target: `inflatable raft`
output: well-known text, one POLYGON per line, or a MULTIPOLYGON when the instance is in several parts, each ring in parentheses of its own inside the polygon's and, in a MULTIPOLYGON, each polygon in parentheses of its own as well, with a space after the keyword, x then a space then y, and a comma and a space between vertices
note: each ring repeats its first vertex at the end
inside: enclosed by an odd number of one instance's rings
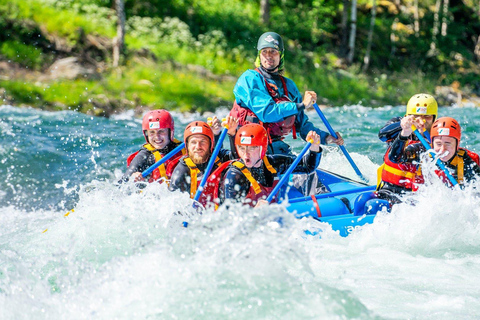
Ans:
POLYGON ((317 175, 322 189, 322 193, 305 197, 296 187, 287 187, 280 191, 282 202, 286 202, 286 206, 287 210, 295 214, 296 218, 312 217, 317 220, 331 224, 333 230, 338 230, 341 236, 346 236, 353 231, 356 227, 361 226, 367 223, 372 223, 378 211, 386 210, 389 211, 390 207, 388 201, 375 198, 374 192, 376 187, 352 180, 337 174, 323 170, 317 169, 317 175))

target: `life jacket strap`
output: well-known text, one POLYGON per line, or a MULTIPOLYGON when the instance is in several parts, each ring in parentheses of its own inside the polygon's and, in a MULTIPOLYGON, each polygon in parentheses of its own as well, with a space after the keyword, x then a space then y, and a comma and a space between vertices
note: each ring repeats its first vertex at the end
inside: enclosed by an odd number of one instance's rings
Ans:
MULTIPOLYGON (((155 158, 155 162, 161 161, 160 160, 163 158, 162 154, 149 143, 145 143, 143 147, 145 148, 153 154, 155 158)), ((169 178, 167 176, 165 165, 166 164, 163 164, 158 167, 158 168, 160 175, 160 177, 165 179, 169 178)))
MULTIPOLYGON (((190 171, 191 182, 190 183, 190 195, 192 199, 194 198, 198 188, 198 176, 200 172, 200 171, 193 161, 188 157, 185 157, 184 160, 185 164, 189 167, 190 171)), ((215 161, 215 165, 220 166, 221 164, 219 157, 216 157, 215 161)))
POLYGON ((277 174, 277 172, 269 162, 267 157, 265 156, 264 155, 263 159, 262 159, 268 171, 272 173, 273 174, 277 174))
POLYGON ((391 167, 386 164, 384 164, 383 169, 384 170, 390 173, 394 174, 398 176, 404 177, 410 179, 414 179, 415 175, 416 175, 415 173, 403 171, 399 169, 391 167))
POLYGON ((462 184, 464 179, 464 161, 465 151, 460 149, 457 152, 457 154, 451 162, 451 165, 455 166, 457 169, 457 182, 460 184, 462 184))
POLYGON ((190 186, 190 197, 193 199, 195 196, 197 189, 198 185, 198 181, 197 178, 200 171, 196 165, 194 163, 189 157, 185 157, 184 160, 185 164, 189 167, 190 171, 190 179, 191 177, 190 186))
POLYGON ((251 173, 248 169, 242 162, 236 161, 231 164, 241 170, 241 171, 250 183, 255 193, 255 194, 259 194, 261 192, 261 188, 259 184, 253 177, 251 173))
MULTIPOLYGON (((173 141, 175 144, 180 145, 182 142, 175 138, 174 137, 173 141)), ((183 148, 181 151, 182 155, 186 155, 187 151, 186 152, 186 148, 183 148)))

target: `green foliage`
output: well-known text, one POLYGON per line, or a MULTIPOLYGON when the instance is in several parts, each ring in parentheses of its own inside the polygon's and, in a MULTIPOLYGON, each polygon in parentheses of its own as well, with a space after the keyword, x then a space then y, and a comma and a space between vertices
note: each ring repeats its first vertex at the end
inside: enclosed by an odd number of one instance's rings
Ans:
POLYGON ((0 54, 6 57, 7 59, 12 60, 28 68, 39 69, 42 65, 42 56, 43 54, 41 50, 32 46, 23 44, 17 41, 6 41, 0 44, 0 54))
POLYGON ((159 108, 176 109, 182 111, 212 111, 221 106, 229 105, 233 97, 231 89, 235 82, 231 80, 205 79, 192 72, 177 70, 168 65, 155 65, 136 60, 121 69, 120 75, 116 70, 106 74, 103 80, 95 81, 78 79, 71 81, 60 80, 56 81, 45 81, 41 83, 35 83, 11 80, 7 81, 0 81, 0 87, 6 89, 6 95, 13 98, 14 103, 27 104, 57 109, 72 109, 86 112, 93 109, 96 102, 102 102, 106 100, 111 100, 114 108, 132 107, 122 104, 118 99, 126 99, 151 108, 159 108))
MULTIPOLYGON (((0 12, 8 18, 14 20, 27 20, 32 21, 44 27, 48 33, 59 36, 66 39, 70 45, 74 45, 78 39, 78 29, 82 28, 87 34, 91 33, 102 34, 108 36, 113 37, 114 33, 114 24, 115 20, 109 19, 94 19, 98 16, 97 9, 105 15, 105 9, 100 9, 94 5, 90 8, 90 13, 85 16, 82 13, 59 6, 50 6, 58 2, 57 1, 47 0, 42 1, 30 0, 0 0, 0 12)), ((113 12, 110 9, 109 14, 113 12)))
MULTIPOLYGON (((103 72, 100 80, 46 81, 38 86, 22 81, 2 81, 0 85, 19 102, 58 108, 74 108, 85 112, 96 108, 92 101, 102 99, 119 101, 127 99, 141 105, 203 111, 212 110, 221 105, 230 105, 233 98, 232 90, 237 76, 253 66, 258 36, 265 31, 276 31, 282 35, 286 44, 286 74, 296 82, 300 90, 313 89, 330 104, 338 105, 356 103, 372 105, 405 103, 412 94, 420 91, 433 92, 436 84, 448 85, 457 80, 463 85, 480 86, 478 62, 473 55, 473 38, 480 34, 480 21, 473 1, 451 1, 448 14, 444 17, 440 13, 440 21, 449 21, 446 36, 438 35, 435 42, 436 50, 431 50, 434 19, 434 2, 430 0, 419 0, 419 34, 414 32, 413 1, 405 1, 398 7, 391 1, 378 1, 369 72, 361 72, 371 17, 371 0, 358 0, 357 31, 353 64, 349 67, 338 53, 344 51, 339 47, 342 37, 341 23, 343 2, 332 0, 271 0, 270 22, 264 24, 260 21, 258 0, 156 0, 141 1, 126 0, 126 53, 122 68, 103 72)), ((113 0, 0 0, 0 29, 0 55, 29 68, 40 69, 50 63, 55 51, 54 39, 68 44, 68 54, 85 51, 79 40, 79 27, 87 34, 102 35, 112 39, 115 35, 116 17, 113 0)), ((108 63, 103 55, 90 51, 91 58, 108 63)))

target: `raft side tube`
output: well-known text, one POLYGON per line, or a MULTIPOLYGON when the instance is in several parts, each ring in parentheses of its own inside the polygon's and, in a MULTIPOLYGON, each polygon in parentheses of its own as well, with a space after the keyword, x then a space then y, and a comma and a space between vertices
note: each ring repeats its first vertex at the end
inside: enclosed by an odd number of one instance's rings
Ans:
POLYGON ((353 231, 357 228, 366 224, 370 224, 374 222, 375 215, 354 216, 350 214, 351 215, 339 216, 335 216, 319 218, 316 219, 322 222, 326 222, 330 224, 333 230, 339 231, 340 236, 345 237, 349 235, 353 231))
POLYGON ((327 216, 342 215, 350 214, 350 210, 342 200, 337 198, 331 197, 333 198, 325 198, 318 201, 312 199, 304 201, 292 203, 287 205, 287 210, 295 214, 296 218, 311 217, 318 218, 327 216))

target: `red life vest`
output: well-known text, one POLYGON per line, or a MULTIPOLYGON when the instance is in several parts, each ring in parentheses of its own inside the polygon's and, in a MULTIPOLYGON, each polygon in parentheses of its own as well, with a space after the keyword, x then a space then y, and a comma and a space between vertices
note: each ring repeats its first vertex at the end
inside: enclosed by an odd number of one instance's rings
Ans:
MULTIPOLYGON (((469 157, 479 165, 480 160, 478 154, 463 148, 459 148, 455 156, 450 163, 450 164, 456 168, 457 175, 456 179, 459 184, 463 184, 464 178, 464 158, 469 157)), ((442 179, 442 181, 450 186, 453 186, 443 170, 435 170, 436 174, 442 179)))
MULTIPOLYGON (((296 116, 290 116, 282 121, 273 123, 264 123, 259 120, 255 113, 246 107, 241 106, 235 101, 229 115, 237 119, 239 127, 251 123, 258 123, 264 126, 269 136, 283 140, 285 136, 292 132, 293 138, 296 139, 296 133, 295 122, 296 116)), ((280 96, 278 89, 274 84, 267 81, 260 72, 258 68, 254 69, 262 76, 269 94, 276 103, 287 102, 292 102, 288 95, 287 85, 283 76, 280 76, 282 83, 284 95, 280 96)))
MULTIPOLYGON (((266 157, 264 157, 263 161, 268 171, 275 175, 273 185, 270 187, 263 186, 256 181, 246 166, 241 162, 234 160, 229 161, 224 163, 213 172, 208 179, 203 193, 201 198, 205 197, 206 203, 213 203, 215 206, 215 211, 218 207, 219 203, 219 188, 221 179, 223 179, 224 174, 231 165, 240 169, 250 183, 250 187, 246 197, 246 203, 253 207, 256 205, 259 199, 266 199, 277 184, 278 184, 279 180, 278 176, 276 176, 277 172, 271 165, 266 157)), ((277 198, 275 196, 271 202, 277 202, 277 198)))
MULTIPOLYGON (((149 182, 157 181, 157 179, 160 183, 164 180, 169 181, 173 172, 173 171, 182 155, 186 153, 186 149, 183 149, 171 158, 154 170, 152 172, 150 175, 149 182)), ((155 163, 162 159, 164 155, 163 155, 149 143, 147 143, 142 146, 153 154, 155 158, 155 163)), ((140 150, 128 156, 127 161, 127 169, 133 160, 140 150)), ((174 139, 174 143, 180 144, 180 141, 174 139)))
MULTIPOLYGON (((395 163, 391 161, 388 156, 391 147, 389 147, 386 152, 384 158, 384 164, 382 165, 381 180, 388 183, 413 191, 416 191, 418 188, 418 184, 424 184, 424 179, 420 167, 411 163, 395 163)), ((420 142, 414 141, 410 140, 408 145, 420 142)))

